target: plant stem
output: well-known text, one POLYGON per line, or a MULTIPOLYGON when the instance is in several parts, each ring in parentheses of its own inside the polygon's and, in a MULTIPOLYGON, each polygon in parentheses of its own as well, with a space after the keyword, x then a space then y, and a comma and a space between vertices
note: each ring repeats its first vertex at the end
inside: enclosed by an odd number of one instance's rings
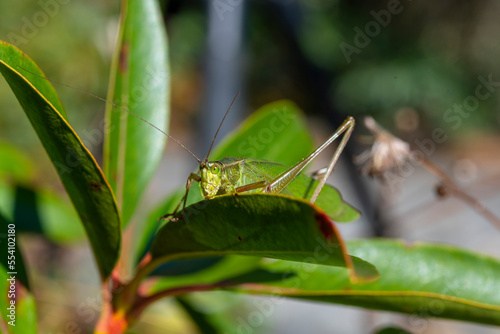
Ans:
POLYGON ((495 226, 500 229, 500 219, 496 215, 483 205, 475 198, 463 190, 441 169, 427 158, 423 157, 420 162, 420 165, 436 176, 441 179, 447 190, 449 190, 451 194, 463 201, 489 221, 495 226))
POLYGON ((496 227, 500 229, 500 218, 483 205, 475 198, 462 189, 441 169, 415 149, 410 151, 408 143, 393 135, 384 129, 371 117, 366 117, 364 120, 365 127, 375 135, 375 139, 371 151, 360 159, 361 162, 371 159, 369 167, 371 174, 378 175, 383 175, 383 173, 391 169, 397 168, 413 154, 420 157, 416 162, 433 174, 441 179, 443 185, 451 194, 463 201, 489 221, 496 227))
POLYGON ((131 324, 128 316, 130 312, 138 302, 142 301, 139 291, 139 287, 143 279, 147 277, 157 266, 159 262, 151 262, 149 257, 145 257, 141 262, 133 279, 127 283, 124 284, 114 277, 112 277, 112 283, 110 286, 107 281, 102 285, 103 295, 103 309, 99 320, 95 328, 95 332, 101 334, 122 334, 131 324))
POLYGON ((162 298, 167 297, 171 297, 193 292, 209 291, 226 286, 232 285, 228 282, 222 283, 196 285, 186 286, 168 289, 159 291, 151 295, 139 298, 131 309, 126 318, 131 322, 132 322, 143 312, 145 308, 154 302, 162 298))
POLYGON ((103 306, 102 308, 100 317, 95 327, 95 333, 100 334, 120 334, 124 332, 128 327, 127 321, 123 313, 119 311, 117 313, 113 306, 112 293, 108 284, 105 281, 102 285, 103 306))

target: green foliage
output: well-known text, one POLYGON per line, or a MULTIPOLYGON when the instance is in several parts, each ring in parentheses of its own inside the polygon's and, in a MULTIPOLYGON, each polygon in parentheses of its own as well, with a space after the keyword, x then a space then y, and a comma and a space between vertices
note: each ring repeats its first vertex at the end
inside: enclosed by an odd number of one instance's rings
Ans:
MULTIPOLYGON (((327 215, 339 221, 353 221, 360 214, 343 201, 337 190, 326 187, 315 206, 303 199, 284 195, 246 194, 203 200, 198 185, 192 187, 183 219, 161 225, 157 218, 172 211, 182 195, 182 189, 162 201, 161 205, 151 212, 144 223, 136 225, 125 246, 132 248, 129 261, 135 264, 142 260, 130 282, 111 274, 118 260, 122 238, 121 223, 125 226, 136 217, 145 190, 159 164, 167 138, 132 115, 116 107, 108 107, 105 131, 104 174, 73 129, 56 92, 33 61, 12 45, 0 42, 0 71, 16 96, 58 173, 78 215, 67 204, 63 198, 46 189, 29 186, 36 169, 31 160, 8 145, 0 144, 0 225, 15 224, 19 232, 40 232, 54 242, 68 244, 80 240, 86 231, 103 281, 113 281, 107 285, 113 298, 104 309, 120 320, 135 320, 148 304, 162 297, 202 290, 226 289, 235 292, 269 294, 390 311, 500 325, 500 284, 494 279, 500 275, 500 261, 453 247, 424 244, 407 245, 397 240, 359 240, 346 244, 327 215)), ((170 79, 167 42, 159 9, 155 1, 124 1, 118 44, 113 62, 109 99, 161 128, 168 128, 170 107, 170 79)), ((383 68, 371 64, 344 73, 338 78, 336 101, 341 108, 371 110, 375 101, 383 102, 382 109, 397 108, 402 102, 425 109, 425 100, 435 100, 440 108, 449 105, 443 96, 451 86, 456 93, 453 75, 433 71, 429 64, 419 63, 415 66, 408 60, 403 63, 392 63, 383 68), (399 81, 391 81, 392 73, 399 72, 399 81), (427 93, 421 88, 433 82, 427 93)), ((301 111, 293 102, 282 100, 262 106, 213 150, 211 160, 228 156, 264 159, 290 166, 309 154, 313 148, 311 136, 301 111)), ((9 329, 9 333, 36 333, 36 309, 21 251, 16 248, 18 328, 9 329)), ((319 38, 333 45, 342 39, 342 32, 324 15, 313 28, 305 30, 301 38, 302 46, 318 65, 335 71, 342 61, 338 54, 332 64, 311 37, 319 29, 330 30, 319 38)), ((177 300, 204 332, 218 333, 217 326, 184 297, 177 300)), ((8 264, 2 259, 0 270, 0 291, 4 296, 8 288, 8 264)), ((378 333, 405 333, 397 328, 385 328, 378 333)), ((295 186, 303 189, 306 177, 297 177, 295 186)), ((8 299, 2 298, 0 307, 6 310, 8 299)), ((180 20, 178 26, 190 26, 188 20, 180 20)), ((8 320, 3 316, 0 329, 4 329, 8 320)), ((197 49, 196 45, 186 44, 185 49, 197 49)), ((198 41, 202 32, 196 30, 198 41)))
POLYGON ((399 240, 382 239, 378 240, 360 240, 347 243, 351 254, 361 257, 374 264, 380 273, 380 278, 376 281, 360 285, 351 283, 347 274, 343 271, 331 266, 318 266, 314 267, 285 261, 263 264, 262 268, 272 272, 295 272, 296 275, 288 279, 262 286, 242 287, 247 292, 256 292, 288 295, 297 298, 358 306, 374 309, 402 312, 421 317, 439 317, 457 319, 488 324, 500 325, 500 295, 492 292, 500 290, 500 282, 492 277, 500 275, 500 261, 496 259, 454 247, 424 243, 406 244, 399 240))
POLYGON ((124 227, 128 224, 137 207, 139 201, 161 160, 167 137, 136 117, 120 109, 124 108, 162 129, 168 129, 169 111, 169 91, 170 75, 168 65, 168 53, 165 29, 157 2, 153 0, 124 2, 120 35, 114 56, 108 100, 113 101, 119 108, 108 104, 106 115, 108 130, 105 136, 104 168, 105 174, 116 196, 121 211, 124 227))
POLYGON ((283 195, 250 194, 235 196, 222 196, 195 204, 188 207, 182 220, 168 223, 157 233, 151 251, 153 262, 162 262, 186 258, 227 255, 232 254, 249 255, 335 266, 349 267, 353 280, 360 281, 373 280, 378 276, 376 268, 356 257, 350 257, 346 254, 342 240, 335 227, 322 212, 306 201, 294 199, 283 195), (326 252, 326 256, 318 256, 319 251, 326 252))
MULTIPOLYGON (((321 240, 334 250, 324 264, 349 267, 353 280, 373 280, 378 275, 374 267, 360 259, 347 255, 340 236, 321 210, 307 202, 283 196, 252 195, 248 196, 227 196, 208 201, 196 202, 196 197, 190 198, 194 204, 186 209, 186 218, 191 216, 192 223, 187 224, 182 221, 165 225, 156 237, 152 248, 153 264, 157 265, 167 260, 235 254, 272 257, 297 261, 315 261, 314 247, 321 240), (198 214, 193 214, 201 205, 207 206, 198 214), (237 222, 233 221, 234 216, 242 218, 237 222), (235 239, 243 239, 235 244, 235 239), (254 239, 257 234, 262 237, 254 239), (207 233, 207 228, 213 232, 207 233)), ((103 279, 108 277, 117 259, 120 239, 119 217, 113 193, 94 160, 71 127, 54 105, 58 105, 63 110, 52 87, 31 60, 10 45, 2 43, 0 70, 12 88, 54 164, 80 216, 93 248, 103 279), (69 149, 78 163, 73 164, 67 159, 69 149), (15 67, 22 68, 24 72, 17 71, 15 67)), ((260 143, 252 148, 260 150, 264 157, 275 157, 279 160, 290 163, 298 160, 310 150, 311 141, 298 110, 292 103, 285 101, 267 105, 215 150, 214 154, 232 153, 235 149, 240 150, 252 133, 259 141, 263 130, 273 131, 274 139, 287 143, 294 155, 280 149, 260 143)), ((74 220, 64 216, 64 210, 56 208, 53 215, 48 215, 47 223, 38 227, 28 226, 27 230, 33 231, 37 229, 58 241, 77 236, 78 232, 72 231, 74 220), (67 235, 54 236, 49 227, 52 220, 63 220, 71 226, 67 235)), ((142 149, 147 150, 146 145, 157 139, 153 135, 143 141, 131 140, 124 147, 109 144, 105 156, 108 160, 117 162, 122 150, 129 151, 131 146, 135 146, 135 153, 142 149)), ((14 196, 8 189, 4 192, 7 199, 16 198, 16 203, 35 215, 24 220, 37 222, 42 211, 36 207, 32 199, 35 195, 30 189, 24 189, 25 197, 14 196)), ((277 277, 260 271, 252 271, 252 265, 235 276, 219 276, 220 280, 234 279, 233 284, 244 281, 266 281, 277 277)), ((121 161, 109 175, 116 176, 112 183, 117 191, 126 187, 126 183, 117 172, 129 163, 121 161)), ((133 208, 139 200, 140 192, 124 191, 121 195, 123 200, 131 195, 127 208, 133 208)), ((115 110, 108 113, 113 129, 120 129, 122 119, 115 110)), ((118 89, 114 91, 122 95, 121 89, 129 86, 123 81, 132 80, 123 74, 127 71, 117 74, 118 89)), ((132 134, 143 131, 141 123, 132 125, 133 118, 127 122, 127 129, 124 134, 132 134)), ((49 197, 39 202, 49 211, 58 204, 49 197)), ((120 145, 123 134, 110 133, 110 141, 120 145)), ((142 189, 153 172, 151 168, 145 176, 134 175, 134 179, 143 178, 142 189)), ((157 164, 158 147, 151 154, 150 164, 157 164)), ((149 113, 165 113, 152 102, 149 113)), ((344 205, 338 194, 333 200, 334 205, 344 205)), ((18 226, 23 227, 20 219, 18 226)))
POLYGON ((29 57, 11 45, 0 41, 0 71, 13 91, 45 148, 65 187, 79 215, 88 235, 103 279, 109 276, 118 258, 121 240, 120 221, 114 196, 103 174, 95 160, 66 120, 67 116, 52 85, 46 80, 42 78, 43 74, 29 57))

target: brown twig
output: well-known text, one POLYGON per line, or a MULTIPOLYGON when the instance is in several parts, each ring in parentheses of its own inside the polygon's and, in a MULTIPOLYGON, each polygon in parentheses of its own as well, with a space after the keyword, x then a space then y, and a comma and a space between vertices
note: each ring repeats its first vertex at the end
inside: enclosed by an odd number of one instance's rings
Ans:
POLYGON ((234 283, 226 282, 218 282, 220 283, 209 284, 205 284, 186 286, 162 290, 155 293, 149 296, 139 297, 131 309, 128 313, 127 318, 132 322, 143 312, 146 307, 150 305, 154 302, 165 297, 171 297, 193 292, 209 291, 228 286, 234 285, 234 283))
POLYGON ((418 151, 410 149, 410 145, 399 138, 394 136, 377 124, 373 118, 367 117, 364 121, 366 128, 372 132, 375 138, 371 150, 364 153, 358 158, 358 162, 365 165, 363 169, 370 174, 383 178, 386 172, 399 169, 405 162, 406 164, 412 155, 419 157, 419 159, 412 159, 414 162, 419 164, 431 173, 441 179, 444 191, 460 199, 489 221, 496 227, 500 229, 500 218, 483 205, 475 198, 459 187, 452 178, 418 151))
POLYGON ((489 221, 495 226, 500 229, 500 219, 492 212, 482 204, 475 198, 459 187, 454 181, 451 177, 450 177, 441 169, 432 162, 426 158, 422 158, 419 162, 421 166, 427 169, 431 173, 440 178, 447 190, 453 195, 463 201, 489 221))

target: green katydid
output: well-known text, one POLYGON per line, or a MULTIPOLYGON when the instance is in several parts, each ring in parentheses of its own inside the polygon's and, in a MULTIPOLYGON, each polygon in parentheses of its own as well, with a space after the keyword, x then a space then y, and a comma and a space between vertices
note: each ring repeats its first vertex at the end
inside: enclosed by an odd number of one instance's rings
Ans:
MULTIPOLYGON (((318 197, 325 185, 326 180, 331 173, 353 130, 355 123, 354 118, 348 117, 332 136, 305 158, 290 168, 283 165, 269 161, 234 157, 228 157, 215 161, 207 161, 215 139, 231 107, 238 95, 236 95, 224 116, 215 134, 205 159, 202 161, 181 144, 181 146, 193 156, 199 162, 199 169, 197 173, 190 173, 187 180, 185 193, 173 212, 160 218, 175 220, 181 219, 183 214, 175 219, 181 205, 184 212, 190 187, 194 181, 200 183, 203 198, 210 199, 216 196, 227 194, 234 195, 250 192, 257 192, 273 194, 282 193, 306 199, 313 203, 320 199, 319 206, 325 209, 329 196, 339 196, 334 188, 326 187, 327 195, 319 198, 318 197), (343 133, 345 133, 327 168, 322 170, 317 181, 300 173, 310 162, 343 133), (314 188, 314 192, 310 191, 314 188)), ((324 210, 332 216, 332 211, 324 210)))
MULTIPOLYGON (((175 138, 140 116, 108 100, 63 83, 41 77, 52 82, 77 90, 108 103, 126 112, 148 124, 168 137, 189 153, 198 161, 199 167, 198 173, 191 173, 188 177, 184 195, 172 213, 167 214, 159 218, 174 220, 182 219, 183 214, 179 217, 175 217, 181 205, 184 212, 190 187, 193 181, 200 183, 203 198, 210 199, 216 196, 227 194, 235 195, 250 192, 257 192, 273 194, 281 193, 305 199, 319 206, 330 216, 339 216, 339 208, 329 207, 328 202, 339 202, 331 199, 340 195, 334 188, 329 186, 325 187, 326 180, 331 173, 345 146, 354 128, 355 123, 354 118, 348 117, 338 129, 328 139, 305 158, 290 168, 271 161, 242 158, 228 157, 215 161, 207 161, 218 133, 232 106, 239 94, 236 95, 225 114, 215 134, 205 159, 201 160, 193 153, 175 138), (331 160, 328 167, 316 173, 320 177, 316 180, 300 172, 327 147, 342 134, 344 135, 331 160), (326 193, 319 197, 322 190, 326 193)), ((39 75, 23 69, 37 76, 39 75)))
POLYGON ((278 163, 262 160, 232 157, 228 157, 215 161, 207 161, 220 128, 239 94, 236 95, 224 116, 214 136, 207 154, 204 160, 200 159, 179 141, 167 133, 138 115, 126 109, 111 102, 91 94, 93 96, 105 101, 143 121, 168 137, 185 150, 197 160, 199 165, 198 173, 190 173, 187 180, 185 193, 172 213, 165 214, 160 219, 178 220, 182 218, 187 201, 188 193, 193 181, 200 183, 203 198, 210 199, 216 196, 227 194, 235 195, 250 192, 257 192, 273 194, 281 193, 305 199, 319 206, 331 217, 338 217, 346 207, 332 207, 328 202, 339 203, 332 199, 340 197, 337 190, 329 186, 325 187, 326 180, 331 173, 353 131, 355 123, 354 118, 348 117, 338 129, 321 145, 310 154, 292 167, 287 167, 278 163), (344 135, 331 160, 328 167, 316 173, 320 177, 316 180, 300 172, 327 147, 342 134, 344 135), (181 217, 175 217, 182 204, 181 217))

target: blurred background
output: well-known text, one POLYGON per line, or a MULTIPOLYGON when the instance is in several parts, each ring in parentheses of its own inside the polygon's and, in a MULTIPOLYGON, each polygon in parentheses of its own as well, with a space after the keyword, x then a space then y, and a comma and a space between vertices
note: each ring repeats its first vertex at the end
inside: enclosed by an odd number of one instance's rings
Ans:
MULTIPOLYGON (((266 103, 285 98, 296 102, 305 112, 318 143, 324 142, 348 115, 355 116, 358 125, 347 151, 330 181, 340 189, 346 200, 361 210, 364 218, 340 228, 346 238, 381 236, 448 243, 498 257, 500 231, 458 199, 437 197, 435 188, 439 181, 417 165, 395 181, 383 184, 360 174, 352 159, 368 148, 362 121, 364 116, 372 116, 384 127, 421 150, 471 194, 500 216, 500 139, 499 135, 500 57, 500 3, 493 1, 444 0, 439 2, 335 0, 231 0, 161 1, 170 44, 172 109, 170 133, 200 156, 204 155, 227 107, 237 91, 241 95, 221 130, 220 139, 254 110, 266 103), (436 128, 445 133, 447 139, 437 142, 433 138, 436 128)), ((17 46, 35 60, 48 77, 100 96, 106 97, 110 64, 118 25, 119 1, 18 0, 0 2, 0 38, 17 46)), ((79 312, 81 305, 93 305, 96 313, 99 309, 99 293, 96 270, 86 244, 54 243, 39 236, 27 235, 21 239, 34 287, 42 333, 63 333, 65 324, 72 320, 89 331, 97 315, 79 312), (72 295, 55 293, 61 286, 72 295)), ((430 320, 327 304, 317 304, 282 299, 258 333, 366 333, 384 324, 397 324, 415 333, 495 333, 493 327, 443 320, 430 320)), ((25 181, 27 186, 63 194, 64 190, 37 137, 5 81, 0 78, 0 144, 20 150, 33 165, 25 181)), ((143 205, 150 208, 173 190, 183 186, 185 178, 196 166, 192 158, 170 142, 162 165, 143 205)), ((75 130, 82 136, 101 125, 105 106, 101 101, 72 89, 56 86, 75 130)), ((153 333, 163 327, 173 334, 195 332, 173 301, 163 301, 152 307, 136 327, 139 333, 153 333)), ((226 293, 196 295, 200 305, 212 313, 244 317, 254 309, 255 299, 226 293)), ((99 158, 102 146, 98 144, 88 148, 99 158)), ((325 154, 316 167, 322 167, 331 157, 325 154)))

